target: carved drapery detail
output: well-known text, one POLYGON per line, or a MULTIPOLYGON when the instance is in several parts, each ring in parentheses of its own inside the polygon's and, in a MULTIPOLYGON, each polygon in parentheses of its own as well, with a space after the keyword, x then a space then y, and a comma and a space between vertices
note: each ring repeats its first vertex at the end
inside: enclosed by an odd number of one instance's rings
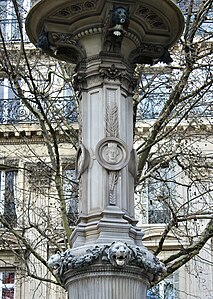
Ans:
POLYGON ((89 152, 85 147, 83 144, 80 144, 76 154, 76 160, 75 165, 76 175, 79 180, 81 176, 88 167, 90 162, 90 156, 89 152))

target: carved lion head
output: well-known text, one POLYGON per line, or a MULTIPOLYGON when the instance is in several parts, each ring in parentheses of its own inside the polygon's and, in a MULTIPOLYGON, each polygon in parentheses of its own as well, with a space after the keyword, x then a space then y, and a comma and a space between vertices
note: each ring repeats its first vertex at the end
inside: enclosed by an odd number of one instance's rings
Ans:
POLYGON ((47 262, 49 267, 55 269, 59 268, 61 265, 61 261, 62 263, 61 258, 61 253, 59 252, 53 255, 49 258, 48 262, 47 262))
POLYGON ((109 247, 108 256, 109 259, 112 265, 117 266, 122 266, 126 264, 127 264, 131 257, 131 251, 127 244, 120 241, 116 241, 118 242, 113 242, 111 246, 109 247))

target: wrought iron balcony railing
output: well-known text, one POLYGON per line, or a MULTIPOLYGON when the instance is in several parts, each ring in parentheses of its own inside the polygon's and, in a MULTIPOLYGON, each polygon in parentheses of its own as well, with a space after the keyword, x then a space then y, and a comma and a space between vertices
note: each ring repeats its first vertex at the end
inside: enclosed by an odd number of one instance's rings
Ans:
MULTIPOLYGON (((29 109, 27 109, 20 99, 17 98, 13 99, 0 99, 0 123, 3 124, 29 123, 36 122, 38 121, 29 109)), ((69 97, 67 98, 59 98, 50 101, 47 105, 43 105, 44 111, 47 115, 49 120, 53 122, 59 121, 65 119, 71 123, 77 122, 77 113, 76 108, 75 101, 69 97), (52 105, 51 102, 52 101, 52 105)), ((36 105, 34 105, 35 110, 36 109, 36 105)))

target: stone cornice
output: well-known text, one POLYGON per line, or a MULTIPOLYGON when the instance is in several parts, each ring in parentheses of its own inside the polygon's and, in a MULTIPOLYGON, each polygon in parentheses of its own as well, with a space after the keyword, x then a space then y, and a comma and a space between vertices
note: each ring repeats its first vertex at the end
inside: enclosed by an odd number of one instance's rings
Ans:
MULTIPOLYGON (((28 143, 35 143, 35 144, 44 142, 41 127, 37 124, 33 123, 31 124, 0 124, 0 144, 23 144, 27 142, 28 143)), ((64 130, 62 130, 56 129, 56 131, 57 137, 59 142, 64 142, 66 141, 65 132, 66 132, 70 131, 68 129, 64 130)), ((73 129, 78 130, 78 126, 77 124, 73 124, 73 129)))

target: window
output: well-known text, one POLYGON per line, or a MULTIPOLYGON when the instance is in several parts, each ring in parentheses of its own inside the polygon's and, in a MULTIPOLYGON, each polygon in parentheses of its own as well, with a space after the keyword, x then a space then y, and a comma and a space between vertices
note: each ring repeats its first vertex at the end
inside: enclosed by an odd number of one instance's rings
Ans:
POLYGON ((161 164, 158 169, 152 175, 141 189, 142 189, 141 198, 141 203, 138 208, 141 209, 141 219, 142 223, 147 223, 151 224, 160 223, 168 223, 171 218, 171 213, 169 207, 170 202, 171 204, 171 200, 175 195, 176 189, 173 177, 174 177, 174 166, 167 164, 161 164))
POLYGON ((65 102, 64 117, 70 121, 72 122, 76 122, 77 120, 78 115, 77 114, 77 110, 75 96, 74 98, 73 93, 69 85, 65 84, 64 88, 64 92, 63 97, 65 102))
POLYGON ((15 274, 14 272, 6 271, 4 272, 0 272, 0 299, 14 299, 15 283, 15 274))
POLYGON ((179 279, 178 272, 175 272, 174 274, 168 277, 149 290, 147 292, 147 299, 175 299, 179 298, 178 293, 179 279))
POLYGON ((5 78, 0 81, 0 123, 15 123, 19 121, 20 109, 20 100, 15 93, 11 87, 10 84, 9 79, 5 78))
POLYGON ((11 170, 0 170, 0 215, 4 215, 4 219, 12 226, 16 226, 17 218, 15 204, 15 200, 17 189, 17 171, 11 170))
MULTIPOLYGON (((0 24, 2 33, 4 37, 5 41, 19 41, 20 39, 20 30, 18 22, 13 4, 11 0, 0 0, 0 24)), ((23 4, 27 9, 28 1, 29 0, 18 0, 17 3, 18 3, 19 11, 21 18, 21 20, 24 24, 24 19, 25 11, 23 7, 23 4)))
POLYGON ((55 81, 53 87, 57 90, 56 86, 58 86, 59 91, 55 91, 51 93, 52 100, 54 101, 53 117, 53 121, 54 121, 60 117, 64 117, 67 121, 72 122, 77 122, 77 117, 78 119, 76 100, 74 95, 74 91, 72 90, 70 85, 65 83, 63 86, 60 86, 61 82, 57 83, 55 78, 55 81))
POLYGON ((159 115, 164 107, 165 103, 169 96, 171 89, 172 80, 170 74, 164 74, 159 72, 161 71, 156 69, 156 73, 150 74, 152 73, 143 74, 141 81, 140 88, 141 86, 141 102, 139 106, 138 113, 138 119, 156 119, 159 115))
POLYGON ((65 196, 66 203, 67 209, 67 213, 70 225, 74 225, 78 217, 78 185, 76 181, 76 177, 75 170, 73 169, 65 169, 63 173, 64 192, 65 196))

